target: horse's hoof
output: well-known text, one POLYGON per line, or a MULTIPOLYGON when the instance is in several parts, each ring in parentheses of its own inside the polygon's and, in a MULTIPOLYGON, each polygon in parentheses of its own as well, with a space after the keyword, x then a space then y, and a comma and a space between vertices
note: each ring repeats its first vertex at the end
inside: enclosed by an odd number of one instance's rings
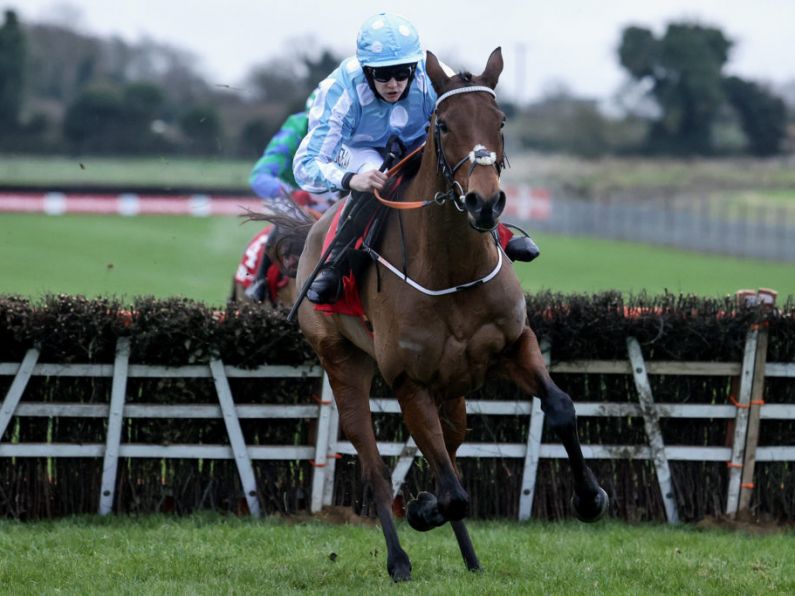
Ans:
POLYGON ((412 566, 409 558, 405 551, 399 545, 397 548, 387 556, 387 570, 391 578, 395 582, 410 581, 412 566))
POLYGON ((586 503, 576 494, 572 497, 572 504, 574 508, 576 516, 581 522, 592 523, 598 521, 606 514, 609 506, 609 498, 605 490, 598 486, 598 491, 593 501, 586 503))
POLYGON ((409 564, 406 566, 398 566, 392 569, 388 570, 391 578, 395 583, 409 581, 411 580, 411 565, 409 564))
POLYGON ((471 567, 468 567, 468 571, 478 574, 483 573, 483 568, 479 565, 471 567))
POLYGON ((439 511, 437 499, 435 495, 427 492, 422 492, 418 494, 417 498, 409 502, 406 509, 406 518, 410 526, 417 531, 425 532, 444 524, 446 520, 439 511))

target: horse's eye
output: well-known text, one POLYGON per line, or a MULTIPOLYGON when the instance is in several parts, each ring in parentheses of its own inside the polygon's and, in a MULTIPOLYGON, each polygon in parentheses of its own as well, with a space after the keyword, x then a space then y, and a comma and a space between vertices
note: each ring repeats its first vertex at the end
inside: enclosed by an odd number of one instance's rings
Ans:
POLYGON ((504 129, 505 125, 505 121, 504 118, 501 122, 500 127, 502 129, 504 129))
POLYGON ((448 132, 448 128, 445 122, 439 119, 438 124, 438 125, 440 132, 446 133, 448 132))

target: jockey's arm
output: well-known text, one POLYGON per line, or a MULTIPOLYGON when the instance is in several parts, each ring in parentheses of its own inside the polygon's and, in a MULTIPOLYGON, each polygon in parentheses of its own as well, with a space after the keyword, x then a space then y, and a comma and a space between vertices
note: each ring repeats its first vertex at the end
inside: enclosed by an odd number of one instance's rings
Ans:
POLYGON ((252 169, 249 179, 249 184, 257 195, 267 200, 289 193, 296 185, 292 170, 292 159, 302 139, 306 135, 308 118, 304 112, 289 116, 267 146, 263 154, 252 169))
POLYGON ((293 160, 293 174, 298 185, 307 192, 320 194, 329 191, 349 190, 342 182, 347 173, 346 168, 338 162, 342 146, 349 140, 355 127, 355 115, 357 108, 353 99, 348 96, 348 92, 339 82, 326 86, 316 100, 315 106, 310 110, 308 132, 302 141, 293 160))

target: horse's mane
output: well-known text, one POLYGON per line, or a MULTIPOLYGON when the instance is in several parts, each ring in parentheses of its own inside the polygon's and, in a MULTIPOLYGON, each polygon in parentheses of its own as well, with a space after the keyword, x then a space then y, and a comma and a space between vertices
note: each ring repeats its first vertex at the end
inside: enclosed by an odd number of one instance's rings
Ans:
POLYGON ((297 242, 299 246, 303 246, 310 229, 315 222, 315 219, 297 209, 293 215, 288 215, 269 211, 261 214, 247 209, 247 213, 243 214, 245 218, 245 222, 252 221, 266 221, 272 223, 277 231, 278 235, 277 243, 288 242, 297 242))

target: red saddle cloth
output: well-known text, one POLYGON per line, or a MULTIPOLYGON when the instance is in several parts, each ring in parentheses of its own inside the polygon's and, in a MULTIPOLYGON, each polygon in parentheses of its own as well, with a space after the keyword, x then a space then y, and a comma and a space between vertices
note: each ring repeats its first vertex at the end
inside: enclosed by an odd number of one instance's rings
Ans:
MULTIPOLYGON (((247 289, 256 281, 257 275, 262 265, 265 254, 266 245, 273 226, 269 224, 254 236, 245 250, 234 279, 235 283, 247 289)), ((276 263, 271 263, 266 271, 267 297, 272 304, 276 305, 279 290, 289 283, 289 278, 283 274, 276 263)))
MULTIPOLYGON (((348 273, 343 278, 343 290, 339 299, 333 304, 315 304, 315 310, 329 314, 340 314, 359 317, 366 320, 366 315, 362 307, 359 291, 356 279, 352 273, 348 273)), ((337 231, 340 216, 344 208, 344 204, 340 204, 325 237, 323 247, 324 254, 337 231)), ((513 236, 510 230, 503 224, 499 224, 497 230, 500 245, 504 251, 507 244, 513 236)), ((360 248, 364 239, 360 237, 355 244, 356 248, 360 248)))
POLYGON ((256 279, 256 275, 261 266, 265 251, 265 246, 273 225, 269 224, 256 234, 249 243, 244 253, 235 275, 234 281, 247 290, 256 279))
MULTIPOLYGON (((358 317, 364 319, 365 317, 360 298, 357 282, 353 274, 349 272, 342 278, 343 288, 341 296, 334 304, 316 304, 314 307, 316 311, 322 312, 328 315, 335 314, 339 314, 358 317)), ((344 208, 344 203, 340 202, 340 205, 337 210, 330 225, 324 240, 323 249, 324 254, 336 234, 340 216, 344 208)), ((363 241, 360 237, 356 243, 356 248, 360 247, 363 241)))

